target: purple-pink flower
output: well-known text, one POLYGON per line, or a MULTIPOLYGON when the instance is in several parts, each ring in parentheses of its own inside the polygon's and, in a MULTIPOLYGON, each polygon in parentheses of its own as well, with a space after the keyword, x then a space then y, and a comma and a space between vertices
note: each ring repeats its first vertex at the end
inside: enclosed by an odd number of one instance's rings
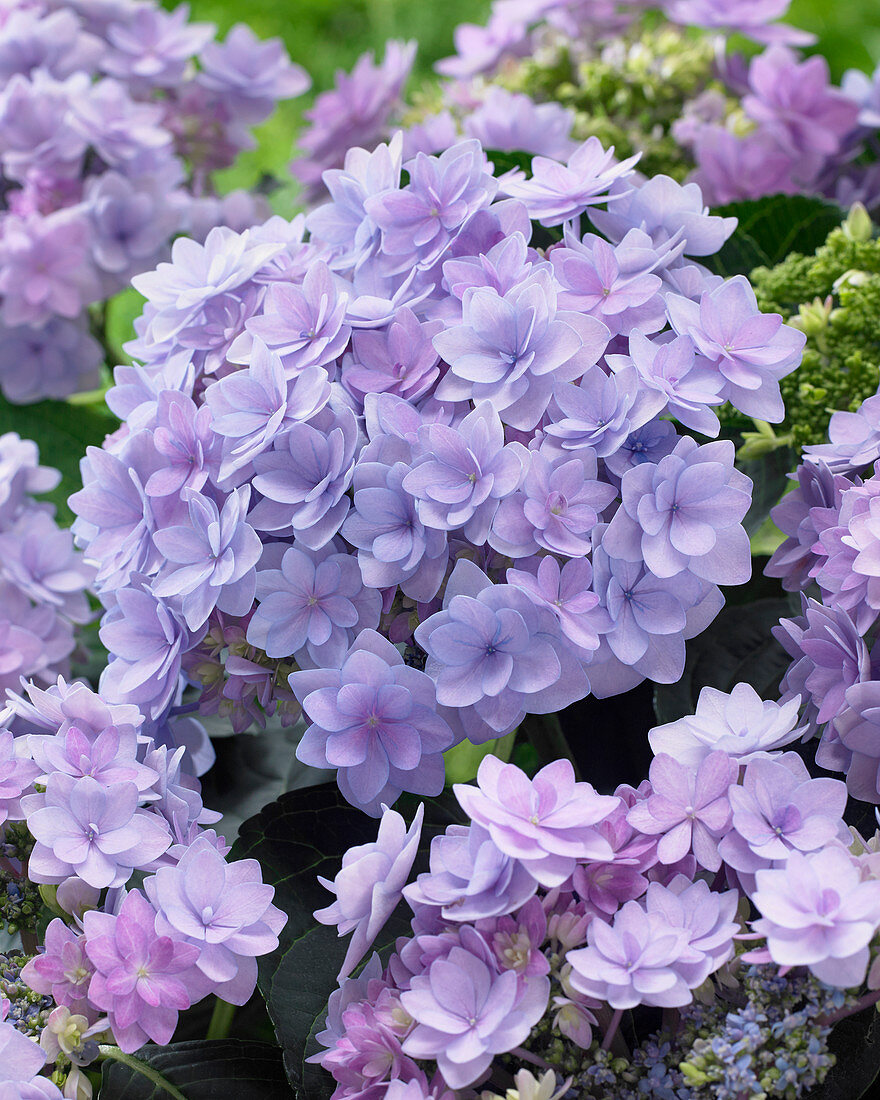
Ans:
POLYGON ((613 849, 596 827, 618 806, 618 798, 599 795, 589 783, 576 781, 571 762, 559 760, 542 768, 532 781, 514 764, 506 764, 489 754, 481 762, 477 777, 477 787, 456 783, 454 790, 457 798, 472 820, 487 830, 500 851, 522 863, 539 883, 547 887, 559 886, 568 878, 579 859, 609 860, 613 849))

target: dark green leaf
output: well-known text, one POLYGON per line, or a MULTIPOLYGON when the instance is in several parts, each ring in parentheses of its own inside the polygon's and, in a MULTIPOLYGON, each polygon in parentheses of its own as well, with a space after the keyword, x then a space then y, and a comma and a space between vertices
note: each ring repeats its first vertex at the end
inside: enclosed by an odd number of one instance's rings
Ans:
POLYGON ((202 792, 204 804, 224 815, 217 828, 232 842, 242 823, 287 791, 325 783, 334 773, 308 767, 295 758, 296 747, 304 728, 303 723, 291 728, 273 722, 263 731, 234 734, 227 721, 210 717, 204 721, 217 756, 215 763, 202 780, 202 792))
POLYGON ((829 1040, 829 1046, 837 1058, 836 1064, 832 1067, 822 1085, 808 1093, 804 1100, 858 1100, 862 1097, 877 1096, 875 1084, 880 1073, 880 1022, 876 1008, 872 1007, 836 1023, 829 1040))
POLYGON ((822 199, 797 195, 775 195, 756 200, 744 201, 713 209, 714 214, 738 217, 737 230, 717 254, 703 261, 712 271, 725 276, 750 273, 755 267, 777 264, 793 250, 808 255, 823 243, 831 229, 841 224, 845 215, 839 207, 822 199))
MULTIPOLYGON (((187 1100, 290 1100, 292 1094, 284 1073, 281 1050, 269 1044, 228 1039, 208 1042, 203 1040, 171 1044, 165 1047, 146 1046, 133 1056, 157 1072, 186 1096, 187 1100)), ((103 1065, 100 1097, 104 1100, 169 1100, 167 1091, 136 1070, 108 1058, 103 1065)))
MULTIPOLYGON (((276 886, 275 903, 289 915, 278 950, 260 960, 259 984, 282 1047, 288 1076, 299 1100, 318 1100, 332 1092, 333 1082, 320 1067, 307 1064, 304 1059, 316 1049, 312 1039, 322 1026, 328 998, 337 986, 336 977, 345 954, 347 940, 338 938, 334 928, 318 925, 312 912, 329 904, 333 898, 317 881, 318 874, 332 879, 340 868, 342 855, 352 846, 376 840, 377 822, 345 803, 334 782, 287 793, 242 825, 231 859, 256 858, 262 864, 264 880, 276 886)), ((451 795, 425 800, 428 821, 423 829, 421 850, 423 859, 431 838, 454 820, 451 795)), ((379 951, 390 949, 396 937, 408 931, 407 908, 402 905, 389 921, 374 946, 379 951)), ((406 797, 396 807, 410 822, 418 800, 406 797)))
POLYGON ((750 536, 756 532, 769 516, 771 510, 781 499, 789 484, 788 473, 796 467, 797 461, 795 454, 789 447, 779 447, 750 462, 737 462, 737 468, 751 479, 753 484, 751 505, 743 521, 743 525, 750 536))
POLYGON ((784 598, 766 597, 745 604, 725 607, 708 629, 688 643, 686 664, 682 678, 675 684, 657 686, 653 697, 658 723, 670 722, 694 712, 700 690, 705 686, 711 686, 728 693, 737 682, 747 682, 764 698, 771 697, 791 660, 770 632, 781 617, 788 617, 793 613, 790 601, 784 598))
POLYGON ((487 149, 485 152, 488 159, 494 167, 494 175, 498 177, 512 170, 521 170, 531 175, 532 154, 519 151, 504 151, 487 149))
POLYGON ((39 447, 41 463, 60 469, 62 480, 58 487, 45 496, 57 506, 59 523, 69 524, 73 517, 67 506, 67 497, 82 487, 79 464, 89 445, 100 446, 106 435, 118 427, 118 422, 107 409, 102 400, 89 404, 73 404, 57 401, 45 401, 30 405, 12 405, 0 396, 0 435, 13 431, 24 439, 33 439, 39 447))

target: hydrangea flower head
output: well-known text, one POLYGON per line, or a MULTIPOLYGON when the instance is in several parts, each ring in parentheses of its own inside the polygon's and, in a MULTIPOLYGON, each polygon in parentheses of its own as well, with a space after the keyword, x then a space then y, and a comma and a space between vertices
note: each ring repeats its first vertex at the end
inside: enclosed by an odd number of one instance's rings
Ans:
POLYGON ((750 684, 740 682, 729 694, 708 686, 701 689, 693 715, 656 727, 649 732, 649 740, 654 754, 667 754, 689 767, 695 767, 712 752, 720 750, 744 764, 757 755, 776 750, 798 739, 803 732, 803 727, 797 725, 800 698, 796 697, 783 703, 762 700, 750 684))
POLYGON ((596 827, 619 805, 617 798, 599 795, 590 784, 575 780, 573 767, 569 761, 561 760, 542 768, 532 781, 514 764, 504 764, 490 753, 480 764, 476 787, 459 783, 454 786, 456 797, 473 821, 485 828, 500 851, 522 863, 540 884, 554 887, 565 881, 574 869, 576 858, 610 859, 613 851, 596 827))
POLYGON ((780 965, 808 965, 818 979, 836 987, 859 985, 864 977, 869 957, 868 944, 880 922, 880 882, 874 880, 862 881, 856 863, 844 847, 833 845, 811 854, 792 852, 783 867, 757 871, 757 888, 752 898, 762 915, 752 926, 766 938, 771 958, 780 965))
POLYGON ((541 975, 521 981, 513 970, 495 971, 485 962, 462 947, 453 947, 447 957, 436 959, 427 974, 413 977, 410 990, 400 995, 403 1007, 417 1023, 404 1042, 404 1051, 418 1058, 435 1057, 446 1082, 455 1089, 474 1083, 490 1065, 493 1055, 507 1051, 520 1044, 546 1009, 550 991, 549 980, 541 975))
POLYGON ((298 759, 313 766, 337 768, 339 787, 350 801, 378 817, 382 802, 392 802, 403 789, 434 795, 442 789, 444 774, 442 753, 454 740, 452 731, 436 710, 436 693, 430 677, 406 664, 394 646, 375 631, 365 629, 355 639, 339 669, 302 670, 291 674, 291 686, 311 722, 297 748, 298 759))
POLYGON ((342 868, 333 882, 319 877, 319 881, 337 897, 333 904, 314 913, 320 923, 337 925, 341 936, 354 931, 338 980, 346 978, 367 952, 402 896, 403 887, 409 876, 419 843, 425 806, 420 804, 409 830, 400 814, 385 807, 381 818, 376 841, 349 849, 343 858, 342 868))

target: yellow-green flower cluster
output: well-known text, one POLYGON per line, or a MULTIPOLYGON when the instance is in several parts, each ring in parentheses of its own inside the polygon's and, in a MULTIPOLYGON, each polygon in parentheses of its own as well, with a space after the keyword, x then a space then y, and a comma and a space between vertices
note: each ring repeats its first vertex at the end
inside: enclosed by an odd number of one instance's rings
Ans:
POLYGON ((582 140, 595 135, 606 146, 613 146, 621 159, 642 151, 639 170, 648 176, 664 173, 682 182, 694 166, 686 150, 673 135, 672 127, 702 96, 726 116, 736 105, 726 96, 723 85, 714 77, 712 40, 699 32, 662 23, 652 29, 638 22, 625 35, 596 46, 564 39, 550 40, 531 57, 505 65, 493 81, 514 92, 524 92, 537 102, 556 102, 575 111, 574 139, 582 140))
POLYGON ((876 393, 880 379, 880 243, 863 209, 857 206, 842 227, 833 230, 813 255, 792 254, 772 268, 760 267, 750 274, 760 308, 766 312, 782 314, 784 321, 803 330, 808 336, 801 367, 780 382, 786 409, 786 423, 776 428, 776 435, 797 447, 824 441, 831 412, 838 410, 855 411, 865 399, 876 393))

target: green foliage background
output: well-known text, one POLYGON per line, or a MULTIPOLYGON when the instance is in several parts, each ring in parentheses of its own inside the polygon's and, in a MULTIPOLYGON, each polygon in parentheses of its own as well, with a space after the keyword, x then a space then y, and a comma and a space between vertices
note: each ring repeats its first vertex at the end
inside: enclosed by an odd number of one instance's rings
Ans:
MULTIPOLYGON (((414 38, 419 42, 417 77, 430 77, 432 63, 452 52, 454 27, 462 21, 483 22, 490 7, 488 0, 277 0, 189 0, 193 18, 213 21, 224 31, 236 21, 247 21, 261 37, 282 36, 293 58, 313 76, 313 94, 331 86, 336 68, 350 68, 361 52, 370 49, 380 52, 387 37, 414 38)), ((871 70, 880 58, 880 0, 793 0, 788 21, 819 36, 817 48, 827 56, 836 80, 851 66, 871 70)), ((264 170, 283 175, 303 110, 311 96, 286 105, 260 130, 260 148, 245 156, 243 164, 228 174, 226 184, 231 187, 250 185, 264 170)), ((166 7, 175 7, 178 0, 162 0, 166 7)))

